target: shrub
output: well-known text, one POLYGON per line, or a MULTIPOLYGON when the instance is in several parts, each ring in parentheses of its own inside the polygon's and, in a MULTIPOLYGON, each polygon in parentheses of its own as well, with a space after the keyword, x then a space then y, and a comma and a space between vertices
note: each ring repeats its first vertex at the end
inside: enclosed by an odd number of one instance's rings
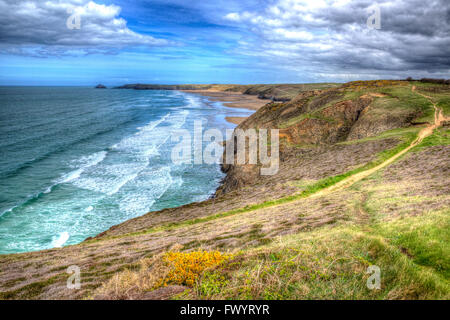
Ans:
POLYGON ((168 264, 170 270, 165 278, 161 280, 161 286, 165 286, 169 284, 175 284, 186 285, 192 287, 197 279, 206 269, 219 265, 229 259, 230 255, 225 255, 217 251, 196 251, 187 253, 179 252, 168 252, 163 256, 163 260, 168 264))
POLYGON ((217 251, 197 251, 185 253, 176 251, 169 251, 169 252, 158 254, 150 258, 142 259, 139 263, 137 270, 131 270, 127 269, 116 274, 93 293, 92 297, 95 299, 104 299, 108 300, 123 299, 139 299, 144 292, 149 292, 168 285, 184 285, 193 287, 197 279, 203 272, 209 268, 215 267, 229 259, 232 256, 223 254, 217 251))

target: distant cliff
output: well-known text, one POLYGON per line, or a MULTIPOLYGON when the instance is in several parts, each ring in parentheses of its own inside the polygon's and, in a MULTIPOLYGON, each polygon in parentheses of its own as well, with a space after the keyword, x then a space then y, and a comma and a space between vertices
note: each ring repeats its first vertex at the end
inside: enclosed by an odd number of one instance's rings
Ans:
POLYGON ((224 84, 189 84, 171 85, 149 84, 128 84, 116 87, 115 89, 153 90, 205 90, 218 91, 239 92, 245 94, 258 96, 261 99, 270 99, 274 101, 278 101, 285 102, 289 101, 299 94, 303 92, 314 90, 321 90, 338 87, 341 84, 331 83, 315 83, 313 84, 262 84, 246 85, 224 84))

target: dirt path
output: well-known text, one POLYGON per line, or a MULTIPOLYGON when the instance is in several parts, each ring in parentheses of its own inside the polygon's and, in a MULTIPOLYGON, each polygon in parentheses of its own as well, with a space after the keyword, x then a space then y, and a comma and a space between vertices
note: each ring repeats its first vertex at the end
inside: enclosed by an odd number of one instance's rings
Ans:
POLYGON ((445 117, 442 110, 438 109, 432 100, 432 97, 426 95, 416 91, 416 86, 414 86, 412 87, 412 91, 413 91, 429 100, 433 105, 436 111, 435 114, 435 124, 438 124, 439 127, 444 121, 450 121, 450 117, 445 117))

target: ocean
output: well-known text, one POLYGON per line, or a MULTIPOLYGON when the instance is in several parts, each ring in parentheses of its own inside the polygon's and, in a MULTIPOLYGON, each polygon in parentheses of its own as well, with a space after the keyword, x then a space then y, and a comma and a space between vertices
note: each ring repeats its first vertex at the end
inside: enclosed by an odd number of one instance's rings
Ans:
POLYGON ((174 164, 171 160, 171 151, 176 142, 171 139, 172 134, 181 129, 186 129, 193 133, 194 120, 202 119, 204 129, 215 128, 222 130, 236 126, 225 121, 225 116, 249 116, 253 111, 225 107, 219 102, 209 101, 206 97, 175 91, 100 89, 81 87, 0 87, 0 254, 25 252, 76 244, 117 224, 148 212, 206 199, 212 195, 223 177, 218 164, 174 164))

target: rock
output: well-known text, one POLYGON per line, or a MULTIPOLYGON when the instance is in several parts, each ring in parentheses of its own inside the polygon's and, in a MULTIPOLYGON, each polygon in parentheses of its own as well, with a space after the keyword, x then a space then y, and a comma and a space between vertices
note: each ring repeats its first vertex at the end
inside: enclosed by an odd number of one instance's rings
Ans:
POLYGON ((94 88, 99 89, 106 89, 107 87, 102 84, 99 84, 94 88))

